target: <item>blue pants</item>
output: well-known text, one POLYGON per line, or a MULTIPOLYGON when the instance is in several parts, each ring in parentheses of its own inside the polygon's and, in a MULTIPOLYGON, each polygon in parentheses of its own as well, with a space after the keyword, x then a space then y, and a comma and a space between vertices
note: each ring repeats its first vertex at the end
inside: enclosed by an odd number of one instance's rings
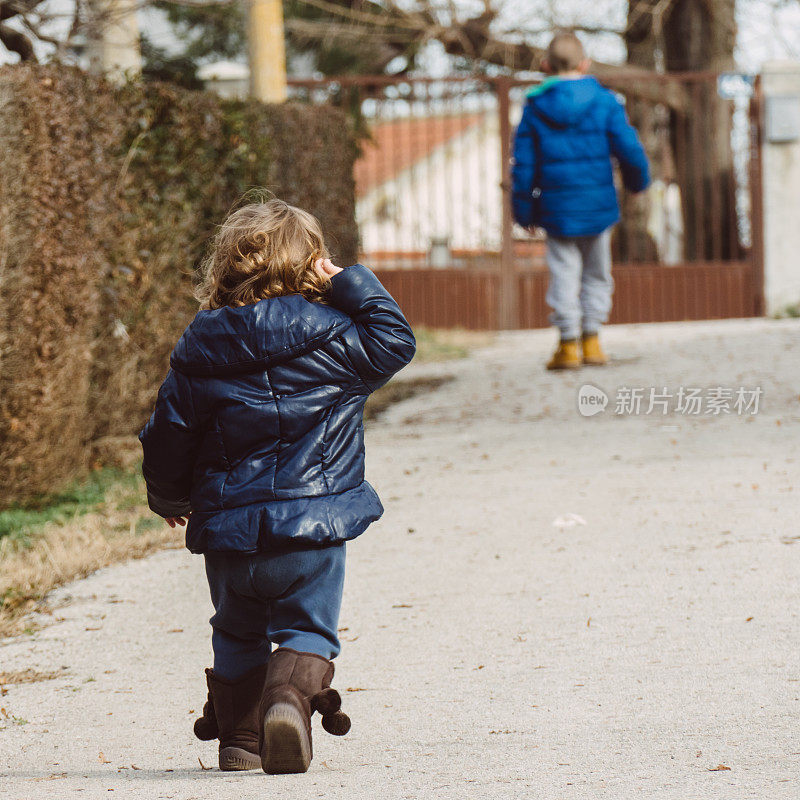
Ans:
POLYGON ((272 644, 333 658, 341 651, 337 630, 344 581, 345 547, 343 543, 322 547, 274 553, 246 554, 231 552, 211 552, 205 554, 206 572, 215 613, 211 619, 215 672, 225 679, 235 680, 253 668, 268 662, 272 644))

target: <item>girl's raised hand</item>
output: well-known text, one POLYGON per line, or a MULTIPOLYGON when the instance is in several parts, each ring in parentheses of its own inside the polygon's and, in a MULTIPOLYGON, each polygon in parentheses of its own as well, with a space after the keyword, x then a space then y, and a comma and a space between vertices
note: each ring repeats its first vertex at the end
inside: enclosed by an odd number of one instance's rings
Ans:
POLYGON ((328 280, 338 273, 342 271, 342 268, 335 266, 329 258, 324 259, 320 258, 314 264, 316 271, 323 279, 328 280))

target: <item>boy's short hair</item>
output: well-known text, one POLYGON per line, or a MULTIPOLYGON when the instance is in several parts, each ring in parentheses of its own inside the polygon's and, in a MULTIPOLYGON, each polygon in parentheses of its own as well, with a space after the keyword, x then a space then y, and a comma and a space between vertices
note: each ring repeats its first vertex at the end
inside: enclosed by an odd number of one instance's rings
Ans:
POLYGON ((554 73, 569 72, 577 69, 586 58, 583 46, 579 38, 573 32, 566 31, 555 34, 547 49, 546 58, 550 71, 554 73))

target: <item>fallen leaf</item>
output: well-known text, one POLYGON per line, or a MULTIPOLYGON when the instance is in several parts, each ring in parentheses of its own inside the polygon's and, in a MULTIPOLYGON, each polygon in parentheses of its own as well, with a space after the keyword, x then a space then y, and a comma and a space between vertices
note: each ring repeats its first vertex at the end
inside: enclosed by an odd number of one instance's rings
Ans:
POLYGON ((211 770, 214 768, 210 766, 208 767, 205 766, 199 757, 198 756, 198 761, 200 765, 202 770, 205 771, 211 770))
POLYGON ((48 776, 35 778, 32 780, 35 782, 49 781, 61 779, 68 777, 66 771, 64 773, 53 773, 48 776))
POLYGON ((745 619, 746 622, 749 622, 753 620, 753 616, 751 616, 745 619))
POLYGON ((391 607, 393 608, 412 608, 413 606, 409 604, 405 604, 404 603, 400 604, 396 604, 391 607))
POLYGON ((111 763, 109 759, 107 759, 102 751, 100 751, 98 756, 98 760, 102 763, 111 763))
POLYGON ((706 771, 729 771, 732 769, 731 768, 722 764, 720 764, 716 766, 718 767, 712 768, 710 768, 706 771))

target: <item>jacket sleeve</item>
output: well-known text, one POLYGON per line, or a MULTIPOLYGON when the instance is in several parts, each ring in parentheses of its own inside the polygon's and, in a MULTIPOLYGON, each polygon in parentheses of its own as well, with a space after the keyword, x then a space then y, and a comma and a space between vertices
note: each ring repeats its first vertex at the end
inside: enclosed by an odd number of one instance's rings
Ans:
POLYGON ((346 337, 349 356, 357 373, 370 392, 378 388, 412 360, 416 349, 415 336, 396 302, 368 268, 359 263, 343 270, 332 277, 328 303, 353 319, 355 334, 346 337))
POLYGON ((527 227, 534 223, 534 206, 532 194, 536 175, 536 155, 533 126, 531 122, 531 113, 526 105, 522 118, 515 134, 511 167, 512 191, 512 210, 516 222, 522 226, 527 227))
POLYGON ((635 128, 629 123, 624 107, 617 99, 613 97, 608 129, 611 153, 619 163, 625 188, 632 192, 640 192, 647 188, 650 182, 650 178, 648 160, 641 142, 635 128))
POLYGON ((142 469, 147 487, 148 501, 151 510, 164 517, 185 515, 191 511, 190 498, 192 476, 195 459, 202 435, 195 413, 189 378, 181 373, 170 370, 159 391, 153 414, 139 435, 143 450, 143 460, 142 469))

